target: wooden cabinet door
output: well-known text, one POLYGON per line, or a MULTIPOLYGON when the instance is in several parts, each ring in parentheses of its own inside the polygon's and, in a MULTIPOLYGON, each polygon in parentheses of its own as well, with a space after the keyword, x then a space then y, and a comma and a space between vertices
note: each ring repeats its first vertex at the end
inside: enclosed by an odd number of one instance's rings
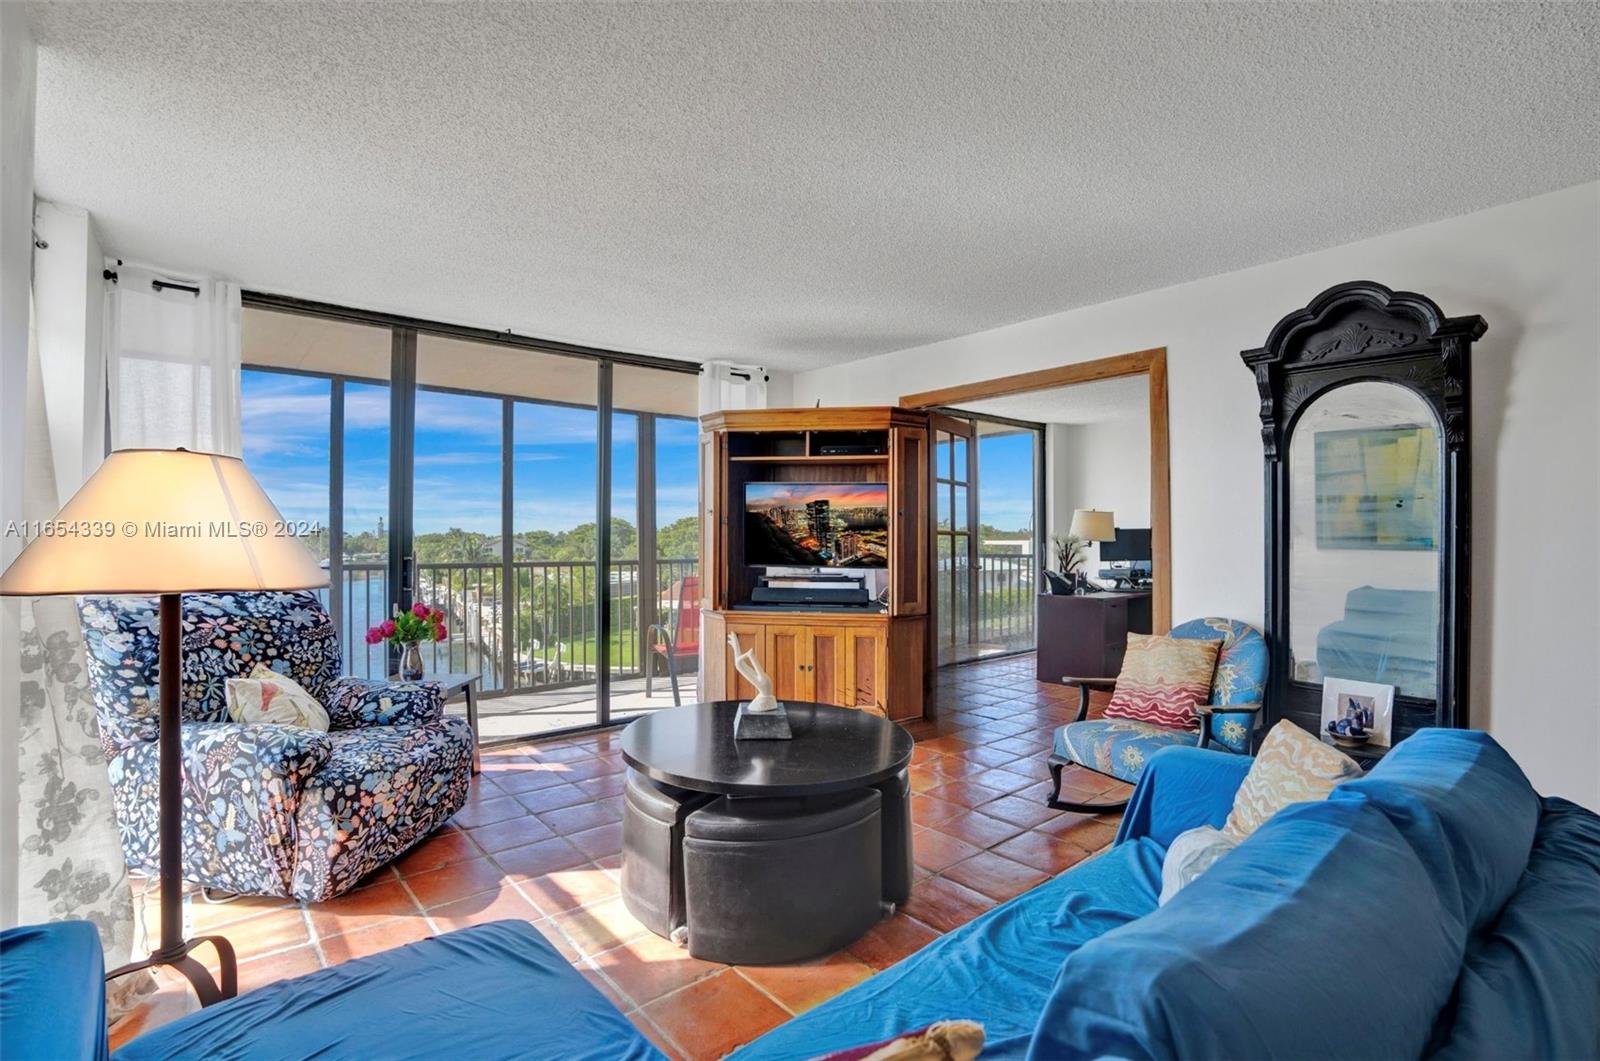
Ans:
POLYGON ((844 685, 839 703, 844 706, 862 709, 883 715, 887 682, 887 638, 881 629, 850 629, 843 640, 844 685))
POLYGON ((810 648, 807 628, 800 626, 775 626, 766 627, 764 658, 762 664, 773 681, 775 695, 778 699, 807 700, 811 699, 810 664, 810 648))
POLYGON ((890 569, 891 613, 897 615, 917 615, 927 613, 931 539, 928 519, 930 480, 928 442, 928 432, 920 428, 895 428, 892 433, 891 452, 891 516, 890 569))
POLYGON ((848 634, 845 628, 811 628, 807 629, 810 653, 806 666, 806 674, 811 691, 809 698, 816 702, 841 706, 851 706, 846 696, 846 649, 848 634))
MULTIPOLYGON (((724 638, 721 648, 724 658, 724 689, 717 693, 718 699, 748 700, 758 694, 753 686, 735 669, 733 648, 724 638)), ((766 644, 767 627, 757 624, 731 622, 726 625, 726 632, 736 634, 744 650, 754 649, 757 658, 765 668, 771 653, 766 644)))

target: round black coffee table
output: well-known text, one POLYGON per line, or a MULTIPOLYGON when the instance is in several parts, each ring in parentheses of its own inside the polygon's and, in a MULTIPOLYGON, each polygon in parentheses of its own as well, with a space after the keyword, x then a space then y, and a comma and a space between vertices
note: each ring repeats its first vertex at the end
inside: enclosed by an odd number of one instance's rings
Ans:
POLYGON ((635 720, 624 730, 620 750, 630 769, 624 807, 623 900, 640 920, 658 934, 686 941, 692 956, 739 963, 795 961, 827 953, 853 941, 884 913, 909 897, 912 876, 909 766, 914 740, 896 724, 871 713, 806 702, 785 702, 791 740, 736 740, 732 733, 738 702, 723 701, 671 708, 635 720))
POLYGON ((913 750, 913 738, 898 726, 874 714, 815 703, 785 702, 792 740, 734 740, 733 723, 738 701, 719 701, 664 710, 633 721, 624 731, 621 748, 626 764, 656 781, 694 791, 741 796, 790 796, 819 795, 873 786, 900 774, 908 766, 913 750))

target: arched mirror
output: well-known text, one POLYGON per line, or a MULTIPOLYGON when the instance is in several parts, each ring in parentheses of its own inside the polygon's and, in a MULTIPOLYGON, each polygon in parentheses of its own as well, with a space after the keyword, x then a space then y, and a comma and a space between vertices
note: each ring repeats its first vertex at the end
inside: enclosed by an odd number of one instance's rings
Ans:
POLYGON ((1466 725, 1468 484, 1467 412, 1470 344, 1485 331, 1480 317, 1445 318, 1431 300, 1364 281, 1332 288, 1276 325, 1266 347, 1242 355, 1257 377, 1266 463, 1267 537, 1267 611, 1272 660, 1267 709, 1271 721, 1284 717, 1340 743, 1360 758, 1374 758, 1418 727, 1466 725))

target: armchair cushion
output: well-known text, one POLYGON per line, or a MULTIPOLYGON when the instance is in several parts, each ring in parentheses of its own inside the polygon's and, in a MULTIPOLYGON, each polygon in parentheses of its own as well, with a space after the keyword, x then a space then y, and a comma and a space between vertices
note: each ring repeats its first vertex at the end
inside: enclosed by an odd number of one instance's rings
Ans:
MULTIPOLYGON (((226 890, 257 894, 288 894, 295 859, 297 810, 302 788, 331 755, 329 735, 297 726, 228 723, 184 723, 181 734, 184 782, 181 823, 186 876, 226 890)), ((125 750, 110 762, 109 772, 125 856, 130 867, 153 873, 159 866, 158 788, 159 744, 142 742, 125 750)))
POLYGON ((1139 721, 1106 718, 1073 723, 1057 728, 1054 741, 1054 752, 1058 757, 1129 783, 1138 782, 1150 758, 1161 749, 1173 746, 1194 746, 1198 738, 1191 730, 1169 728, 1139 721))
POLYGON ((345 892, 368 873, 388 863, 445 822, 466 800, 471 776, 472 734, 467 719, 449 714, 425 725, 379 726, 332 730, 327 736, 332 750, 326 762, 306 783, 300 799, 297 820, 298 849, 293 874, 292 894, 305 901, 322 901, 345 892))
POLYGON ((403 682, 345 676, 331 682, 324 700, 330 719, 330 729, 335 730, 380 726, 412 725, 436 721, 443 716, 442 688, 436 681, 403 682))

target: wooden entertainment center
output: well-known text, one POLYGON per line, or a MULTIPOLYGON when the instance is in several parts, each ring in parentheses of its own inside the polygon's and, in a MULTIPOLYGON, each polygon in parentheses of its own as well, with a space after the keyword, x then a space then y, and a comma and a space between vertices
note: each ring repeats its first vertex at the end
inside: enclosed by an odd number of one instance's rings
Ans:
POLYGON ((898 720, 922 717, 932 668, 928 637, 930 457, 927 413, 890 407, 726 411, 701 418, 703 619, 704 628, 703 695, 709 699, 743 699, 755 693, 733 668, 727 634, 737 633, 744 648, 752 648, 774 681, 776 696, 863 709, 898 720), (776 605, 752 600, 764 567, 749 565, 746 553, 746 487, 752 484, 887 484, 887 566, 869 571, 881 591, 865 606, 776 605))

